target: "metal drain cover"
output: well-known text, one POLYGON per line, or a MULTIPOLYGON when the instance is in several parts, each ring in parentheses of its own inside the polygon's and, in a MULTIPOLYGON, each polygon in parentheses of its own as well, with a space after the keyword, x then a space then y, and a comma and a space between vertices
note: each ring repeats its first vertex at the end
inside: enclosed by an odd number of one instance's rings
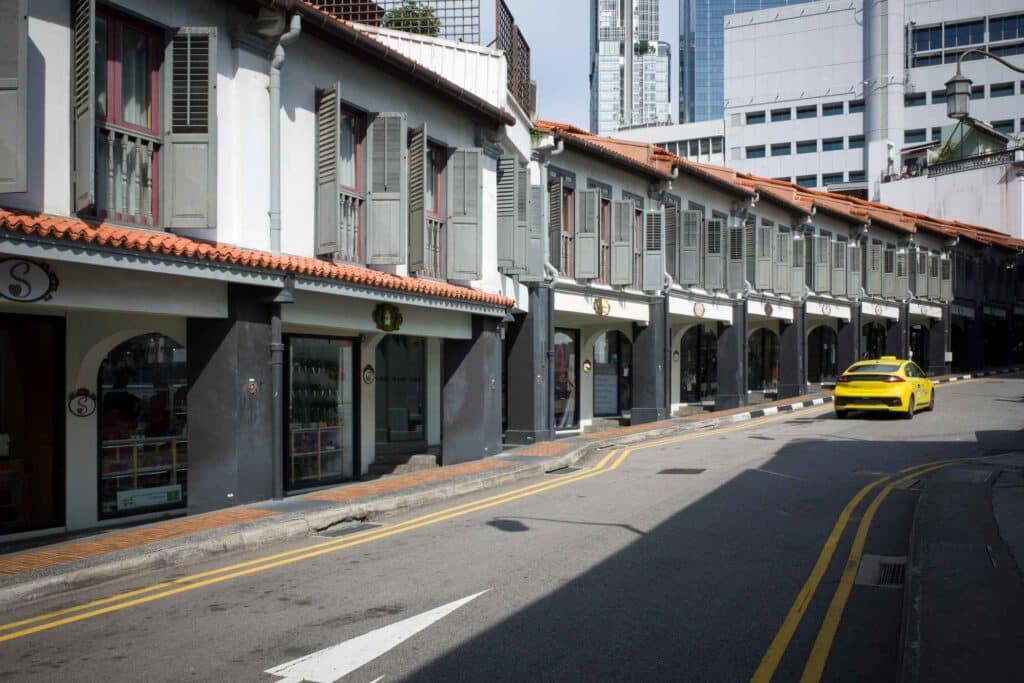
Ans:
POLYGON ((699 475, 707 470, 703 468, 670 468, 661 470, 658 474, 681 475, 699 475))
POLYGON ((900 588, 904 585, 907 557, 902 556, 863 555, 855 581, 856 585, 872 586, 886 588, 900 588))

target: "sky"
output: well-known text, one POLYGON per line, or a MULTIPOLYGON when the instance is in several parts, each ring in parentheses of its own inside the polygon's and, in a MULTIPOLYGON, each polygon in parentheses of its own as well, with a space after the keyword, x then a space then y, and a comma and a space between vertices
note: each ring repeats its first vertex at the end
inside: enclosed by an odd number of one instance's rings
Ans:
MULTIPOLYGON (((505 0, 530 46, 532 78, 538 82, 539 98, 539 116, 545 119, 573 124, 585 129, 589 129, 589 62, 590 0, 505 0)), ((660 0, 660 39, 668 42, 672 52, 671 112, 677 112, 678 81, 677 54, 678 0, 660 0)))

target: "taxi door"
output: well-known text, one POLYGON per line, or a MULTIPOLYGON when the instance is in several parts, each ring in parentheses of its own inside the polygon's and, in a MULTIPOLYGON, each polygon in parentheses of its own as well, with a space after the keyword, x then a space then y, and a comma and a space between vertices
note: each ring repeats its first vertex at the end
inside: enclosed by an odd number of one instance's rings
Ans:
POLYGON ((905 369, 905 373, 908 379, 912 384, 914 398, 916 406, 920 406, 929 400, 927 388, 927 383, 924 372, 913 362, 908 362, 905 369))

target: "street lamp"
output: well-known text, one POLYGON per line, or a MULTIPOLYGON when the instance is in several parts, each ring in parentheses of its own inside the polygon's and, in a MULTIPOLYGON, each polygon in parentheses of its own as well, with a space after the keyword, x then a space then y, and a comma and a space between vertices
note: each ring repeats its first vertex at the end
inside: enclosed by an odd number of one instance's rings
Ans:
POLYGON ((977 53, 992 58, 1016 72, 1024 74, 1024 68, 1016 66, 1000 57, 980 48, 971 48, 960 54, 956 63, 956 74, 945 83, 946 91, 947 113, 949 118, 960 120, 968 117, 972 81, 961 74, 961 63, 968 54, 977 53))

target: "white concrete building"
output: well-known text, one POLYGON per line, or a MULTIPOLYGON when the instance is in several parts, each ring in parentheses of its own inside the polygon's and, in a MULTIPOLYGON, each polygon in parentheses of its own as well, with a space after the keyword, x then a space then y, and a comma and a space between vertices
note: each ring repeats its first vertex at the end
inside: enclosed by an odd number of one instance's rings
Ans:
POLYGON ((651 143, 689 160, 723 166, 727 165, 725 151, 725 122, 720 119, 710 120, 680 124, 635 127, 623 129, 616 132, 616 137, 620 139, 651 143))
MULTIPOLYGON (((986 0, 974 3, 925 0, 889 1, 870 6, 887 15, 891 29, 873 53, 887 55, 889 67, 865 58, 865 9, 861 0, 811 3, 729 15, 725 27, 725 113, 727 163, 734 168, 764 176, 789 180, 805 186, 869 190, 872 199, 877 199, 881 176, 896 172, 901 147, 940 138, 942 127, 951 123, 946 116, 944 82, 954 74, 956 57, 968 47, 980 47, 1024 63, 1024 35, 1024 8, 1018 0, 986 0), (874 172, 866 167, 865 149, 871 147, 872 129, 880 129, 874 172), (875 92, 884 123, 870 124, 871 94, 875 92), (865 106, 865 82, 877 84, 867 91, 869 103, 865 106), (904 47, 904 29, 909 43, 909 53, 904 47)), ((1024 124, 1024 79, 991 59, 965 61, 962 72, 975 83, 971 114, 1004 133, 1020 133, 1024 124)))

